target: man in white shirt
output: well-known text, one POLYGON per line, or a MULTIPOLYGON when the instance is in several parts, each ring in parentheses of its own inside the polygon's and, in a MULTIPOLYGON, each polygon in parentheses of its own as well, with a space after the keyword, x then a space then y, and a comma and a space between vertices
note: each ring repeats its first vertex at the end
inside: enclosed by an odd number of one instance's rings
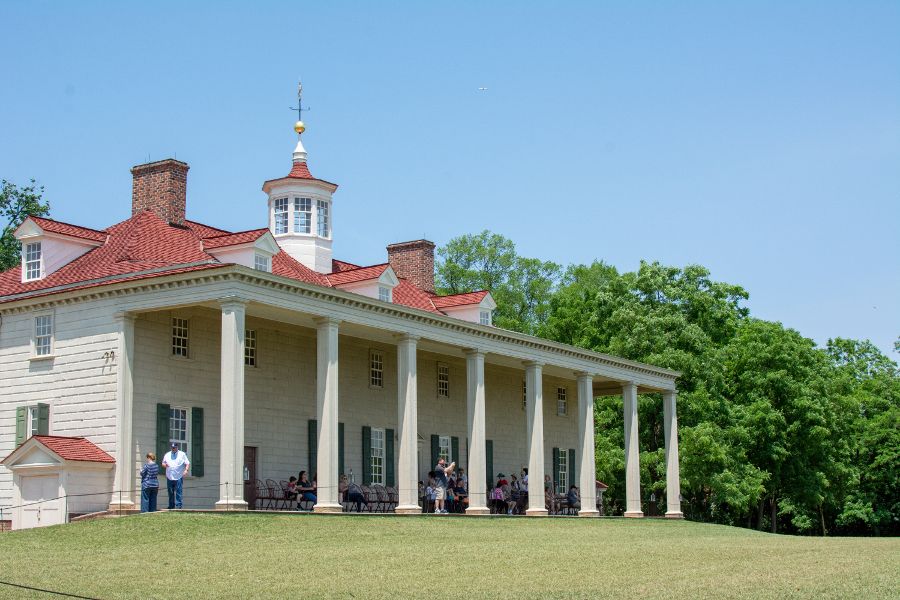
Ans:
POLYGON ((161 464, 166 470, 167 487, 168 497, 168 508, 171 510, 176 508, 181 510, 183 497, 183 477, 188 473, 190 466, 190 462, 184 452, 180 450, 178 444, 173 442, 171 446, 171 451, 165 454, 161 464))

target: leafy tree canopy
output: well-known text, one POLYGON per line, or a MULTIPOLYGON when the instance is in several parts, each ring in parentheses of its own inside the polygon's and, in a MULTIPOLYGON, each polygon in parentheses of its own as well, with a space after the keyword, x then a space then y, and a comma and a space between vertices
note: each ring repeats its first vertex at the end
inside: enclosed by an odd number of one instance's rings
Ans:
POLYGON ((5 223, 0 238, 0 271, 6 270, 20 263, 21 244, 14 237, 14 232, 28 215, 43 216, 49 214, 50 205, 42 200, 44 188, 40 186, 32 179, 28 185, 20 187, 6 180, 0 181, 0 223, 5 223))

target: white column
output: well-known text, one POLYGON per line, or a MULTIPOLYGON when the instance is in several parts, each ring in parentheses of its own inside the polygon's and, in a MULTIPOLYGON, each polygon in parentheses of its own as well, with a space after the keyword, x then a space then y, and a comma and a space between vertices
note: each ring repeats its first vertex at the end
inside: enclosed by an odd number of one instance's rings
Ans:
POLYGON ((338 484, 338 430, 339 426, 338 399, 338 332, 339 320, 332 318, 316 319, 317 329, 317 499, 313 512, 341 512, 342 508, 339 501, 338 484))
POLYGON ((235 298, 221 300, 221 348, 220 393, 221 430, 220 441, 220 499, 215 505, 216 510, 247 510, 247 504, 243 497, 244 401, 244 358, 246 301, 235 298))
POLYGON ((676 411, 677 393, 674 389, 663 393, 665 440, 667 499, 667 505, 666 518, 683 518, 680 499, 680 481, 677 416, 676 411))
POLYGON ((542 391, 542 364, 530 361, 525 363, 526 369, 527 417, 527 434, 529 454, 529 503, 525 514, 533 516, 540 516, 547 515, 544 493, 544 445, 542 391))
POLYGON ((134 491, 136 487, 133 430, 133 376, 134 330, 135 315, 119 312, 115 316, 118 332, 118 341, 115 360, 117 365, 117 379, 116 398, 117 402, 116 423, 116 460, 114 488, 115 493, 108 508, 112 511, 135 510, 134 491))
POLYGON ((581 496, 581 508, 578 516, 598 516, 599 512, 596 507, 596 480, 594 434, 594 400, 592 376, 587 373, 577 373, 578 405, 578 427, 577 462, 580 468, 579 481, 581 496))
POLYGON ((640 476, 639 453, 637 390, 637 385, 633 382, 623 383, 624 419, 624 435, 626 482, 626 511, 623 516, 630 517, 642 517, 640 489, 640 476))
POLYGON ((417 344, 418 337, 410 335, 400 335, 398 339, 397 353, 398 375, 398 428, 397 483, 399 500, 394 512, 404 514, 421 513, 423 509, 418 505, 417 446, 417 344))
POLYGON ((466 510, 466 514, 491 514, 487 504, 487 494, 485 408, 485 383, 484 366, 485 354, 479 350, 468 350, 466 354, 467 376, 467 428, 469 444, 468 455, 469 506, 466 510))

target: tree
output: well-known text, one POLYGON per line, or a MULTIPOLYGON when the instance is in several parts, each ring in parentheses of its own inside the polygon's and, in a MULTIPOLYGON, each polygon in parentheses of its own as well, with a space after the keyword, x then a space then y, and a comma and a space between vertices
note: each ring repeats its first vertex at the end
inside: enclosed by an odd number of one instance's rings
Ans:
POLYGON ((444 246, 438 249, 439 259, 436 282, 438 291, 445 294, 455 294, 479 290, 490 290, 498 306, 493 317, 493 323, 498 327, 526 333, 535 333, 539 324, 546 318, 549 300, 557 284, 561 268, 553 262, 518 256, 513 241, 485 230, 476 235, 466 235, 452 239, 444 246))
POLYGON ((28 215, 45 216, 49 213, 50 208, 48 203, 42 201, 44 187, 38 186, 33 178, 28 185, 20 187, 3 179, 0 185, 0 217, 5 221, 5 225, 0 236, 0 272, 9 269, 19 264, 21 259, 21 246, 14 236, 14 232, 28 215))

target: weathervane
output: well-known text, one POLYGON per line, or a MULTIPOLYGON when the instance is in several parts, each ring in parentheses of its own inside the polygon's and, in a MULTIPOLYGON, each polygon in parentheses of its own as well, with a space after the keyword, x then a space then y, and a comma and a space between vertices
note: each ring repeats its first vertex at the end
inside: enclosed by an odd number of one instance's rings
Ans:
POLYGON ((298 107, 296 108, 290 107, 290 110, 296 110, 298 114, 298 125, 302 125, 302 112, 306 111, 307 112, 311 109, 307 108, 302 108, 302 90, 303 92, 302 82, 298 82, 297 94, 298 102, 298 107))

